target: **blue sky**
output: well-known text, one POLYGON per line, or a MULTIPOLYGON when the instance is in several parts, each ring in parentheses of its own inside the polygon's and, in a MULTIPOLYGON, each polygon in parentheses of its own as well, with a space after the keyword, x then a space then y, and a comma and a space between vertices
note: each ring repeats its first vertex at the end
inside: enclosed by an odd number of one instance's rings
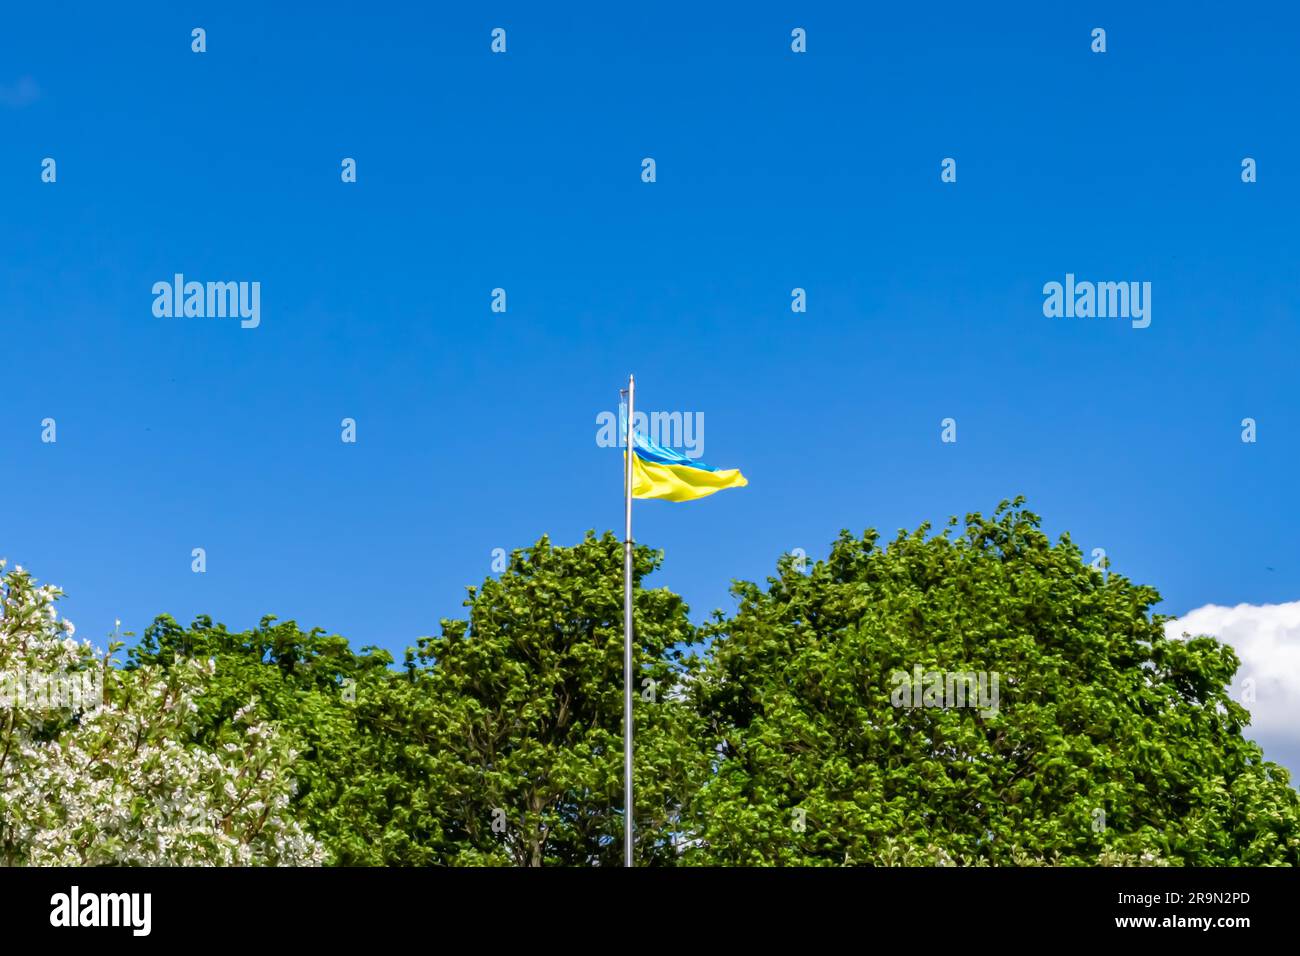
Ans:
POLYGON ((704 413, 706 461, 744 470, 751 486, 691 504, 638 503, 637 539, 667 551, 658 581, 686 596, 697 619, 722 606, 732 578, 762 579, 786 550, 821 557, 839 529, 896 531, 1025 495, 1051 531, 1106 550, 1115 569, 1163 592, 1162 612, 1300 599, 1295 541, 1297 252, 1295 13, 1182 5, 1175 14, 1136 11, 1123 4, 927 5, 909 11, 820 4, 657 5, 624 9, 497 4, 471 11, 329 4, 284 13, 253 3, 142 4, 129 21, 103 5, 17 5, 0 37, 0 301, 3 305, 0 552, 69 592, 63 608, 85 637, 203 613, 242 629, 269 612, 397 652, 459 610, 464 588, 490 573, 491 550, 621 526, 621 455, 596 445, 596 419, 634 370, 640 408, 704 413), (1151 282, 1151 324, 1044 317, 1042 285, 1071 272, 1081 280, 1151 282), (180 271, 190 279, 260 281, 261 321, 153 316, 151 285, 180 271), (507 54, 488 51, 493 27, 507 29, 507 54), (808 53, 790 52, 791 28, 807 29, 808 53), (340 182, 341 158, 357 159, 358 182, 340 182), (1241 182, 1242 157, 1258 160, 1258 183, 1241 182), (507 289, 508 312, 490 312, 492 288, 507 289), (340 442, 342 418, 357 420, 357 444, 340 442), (1107 29, 1107 53, 1090 52, 1092 28, 1107 29), (207 29, 207 53, 190 52, 193 27, 207 29), (957 419, 957 443, 939 441, 943 418, 957 419), (792 288, 807 289, 807 313, 790 311, 792 288), (939 181, 944 157, 957 159, 957 183, 939 181), (43 418, 57 420, 57 444, 40 442, 43 418), (42 158, 57 159, 57 183, 41 182, 42 158), (207 550, 207 573, 191 573, 192 548, 207 550), (1258 421, 1258 442, 1241 442, 1242 418, 1258 421), (656 159, 657 182, 641 182, 642 158, 656 159))

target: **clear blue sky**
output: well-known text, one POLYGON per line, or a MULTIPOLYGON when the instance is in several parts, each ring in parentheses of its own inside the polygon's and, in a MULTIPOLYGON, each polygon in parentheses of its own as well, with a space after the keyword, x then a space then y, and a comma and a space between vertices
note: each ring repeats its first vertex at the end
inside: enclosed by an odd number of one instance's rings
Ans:
POLYGON ((429 5, 140 4, 137 12, 89 4, 11 4, 0 40, 1 554, 65 588, 79 635, 102 640, 117 618, 137 632, 162 611, 187 621, 200 612, 242 629, 268 612, 397 652, 459 611, 464 588, 490 573, 491 550, 621 526, 621 454, 597 446, 595 419, 634 370, 641 408, 704 412, 706 461, 744 470, 751 486, 690 504, 638 503, 637 539, 667 551, 659 582, 685 595, 697 619, 730 602, 729 581, 761 578, 793 547, 820 558, 839 529, 896 531, 1026 494, 1051 531, 1106 550, 1117 570, 1163 591, 1162 611, 1300 598, 1296 543, 1297 375, 1296 13, 1185 4, 1147 13, 1119 3, 867 7, 857 4, 494 5, 470 12, 429 5), (191 279, 260 281, 261 327, 244 331, 233 319, 155 318, 151 285, 179 271, 191 279), (1041 286, 1070 272, 1082 279, 1152 282, 1152 323, 1043 317, 1041 286), (507 28, 508 53, 491 55, 489 31, 507 28), (808 30, 808 54, 789 51, 794 26, 808 30), (1258 420, 1259 442, 1241 443, 1241 418, 1258 420), (942 158, 958 160, 958 183, 940 183, 942 158), (958 420, 958 443, 940 443, 942 418, 958 420), (1244 156, 1258 160, 1259 183, 1240 182, 1244 156), (357 159, 358 183, 340 182, 341 158, 357 159), (340 442, 342 418, 357 419, 358 444, 340 442), (509 312, 490 312, 490 290, 505 287, 509 312), (807 288, 808 313, 790 312, 793 287, 807 288), (191 573, 193 547, 207 549, 207 574, 191 573), (57 419, 57 444, 40 442, 43 418, 57 419), (1104 56, 1089 51, 1095 26, 1108 30, 1104 56), (207 53, 190 52, 194 26, 207 29, 207 53), (39 180, 45 156, 57 159, 57 183, 39 180), (657 160, 657 183, 639 180, 645 156, 657 160))

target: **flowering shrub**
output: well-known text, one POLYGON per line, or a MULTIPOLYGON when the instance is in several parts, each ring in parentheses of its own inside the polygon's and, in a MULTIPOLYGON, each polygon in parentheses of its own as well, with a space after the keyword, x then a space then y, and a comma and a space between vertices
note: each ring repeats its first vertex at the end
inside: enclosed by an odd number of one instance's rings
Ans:
POLYGON ((54 602, 62 593, 50 585, 38 586, 20 566, 6 572, 0 560, 0 673, 65 677, 97 670, 103 700, 60 700, 49 695, 33 700, 9 694, 0 713, 0 862, 9 865, 316 865, 324 861, 321 845, 301 828, 288 810, 296 786, 289 774, 295 754, 273 728, 254 717, 255 701, 242 709, 215 747, 192 743, 197 694, 213 672, 210 660, 186 660, 176 667, 121 669, 112 656, 123 645, 114 642, 105 655, 73 639, 73 624, 59 618, 54 602))

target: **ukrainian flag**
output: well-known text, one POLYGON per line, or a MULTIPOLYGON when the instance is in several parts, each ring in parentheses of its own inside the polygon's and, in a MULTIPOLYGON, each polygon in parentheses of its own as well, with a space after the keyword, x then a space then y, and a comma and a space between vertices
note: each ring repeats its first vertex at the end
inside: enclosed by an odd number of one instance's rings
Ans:
MULTIPOLYGON (((749 482, 738 469, 720 470, 655 443, 639 432, 634 432, 632 469, 633 477, 632 498, 655 498, 678 502, 705 497, 723 489, 745 487, 749 482)), ((626 418, 626 407, 621 407, 621 418, 626 418)), ((620 433, 628 433, 624 426, 620 433)))

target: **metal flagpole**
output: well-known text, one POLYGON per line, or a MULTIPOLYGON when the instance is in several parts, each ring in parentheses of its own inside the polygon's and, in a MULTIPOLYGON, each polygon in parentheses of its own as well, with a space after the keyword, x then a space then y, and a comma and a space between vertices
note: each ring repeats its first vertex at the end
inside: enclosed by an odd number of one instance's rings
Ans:
POLYGON ((624 812, 624 849, 625 867, 633 867, 633 686, 633 626, 632 597, 633 575, 632 502, 634 441, 633 432, 634 390, 634 377, 630 374, 627 396, 625 503, 624 586, 624 784, 625 789, 624 812))

